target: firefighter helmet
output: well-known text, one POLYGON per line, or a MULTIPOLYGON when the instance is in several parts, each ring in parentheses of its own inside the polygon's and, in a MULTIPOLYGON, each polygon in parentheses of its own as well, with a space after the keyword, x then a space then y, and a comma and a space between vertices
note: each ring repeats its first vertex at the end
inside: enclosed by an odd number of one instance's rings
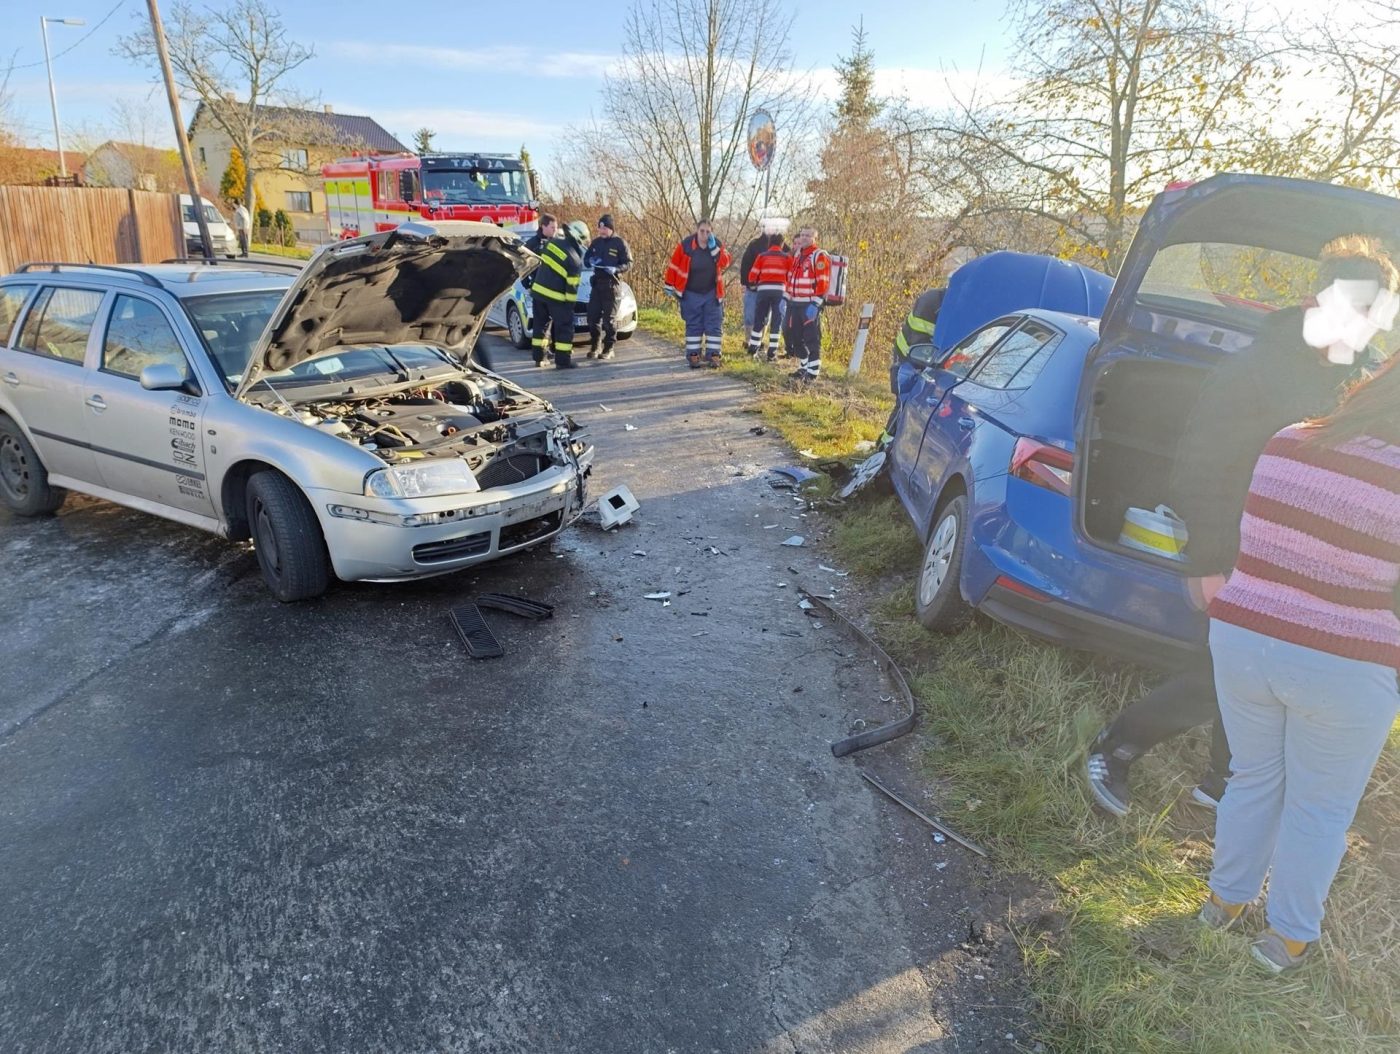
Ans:
POLYGON ((575 241, 582 245, 587 244, 589 237, 589 229, 586 223, 580 220, 572 220, 567 225, 567 229, 575 241))

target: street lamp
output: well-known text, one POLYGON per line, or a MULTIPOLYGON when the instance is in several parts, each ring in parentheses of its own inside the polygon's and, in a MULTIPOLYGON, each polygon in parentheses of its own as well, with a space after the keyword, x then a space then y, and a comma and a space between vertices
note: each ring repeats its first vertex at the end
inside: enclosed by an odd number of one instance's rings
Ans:
POLYGON ((53 23, 72 26, 85 26, 85 20, 81 19, 60 18, 45 16, 41 16, 41 34, 43 39, 56 142, 61 176, 66 179, 67 173, 60 129, 55 90, 47 33, 47 23, 53 23))

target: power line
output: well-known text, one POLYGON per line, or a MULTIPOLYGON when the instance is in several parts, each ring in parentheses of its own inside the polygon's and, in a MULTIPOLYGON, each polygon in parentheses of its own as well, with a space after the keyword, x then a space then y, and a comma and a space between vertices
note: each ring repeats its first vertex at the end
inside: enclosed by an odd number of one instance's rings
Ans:
MULTIPOLYGON (((108 13, 89 31, 68 47, 52 55, 51 60, 55 60, 67 54, 79 46, 100 29, 125 4, 127 0, 119 0, 108 13)), ((46 65, 42 61, 21 65, 8 67, 6 73, 46 65)))

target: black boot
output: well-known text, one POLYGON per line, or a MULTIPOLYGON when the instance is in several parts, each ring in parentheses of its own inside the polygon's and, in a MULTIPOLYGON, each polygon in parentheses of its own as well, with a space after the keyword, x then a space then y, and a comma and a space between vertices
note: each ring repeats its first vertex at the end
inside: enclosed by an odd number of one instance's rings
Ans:
POLYGON ((556 351, 554 354, 554 363, 557 369, 570 369, 575 367, 571 352, 566 352, 556 351))

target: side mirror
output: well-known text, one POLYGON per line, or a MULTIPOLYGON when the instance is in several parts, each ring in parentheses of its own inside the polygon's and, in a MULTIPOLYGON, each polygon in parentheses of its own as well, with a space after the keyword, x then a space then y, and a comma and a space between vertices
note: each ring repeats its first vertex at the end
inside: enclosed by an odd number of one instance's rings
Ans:
POLYGON ((177 367, 168 363, 158 363, 143 368, 139 376, 139 383, 143 389, 153 391, 178 390, 183 389, 186 382, 185 377, 177 367))
POLYGON ((926 369, 935 365, 939 358, 939 353, 932 343, 923 343, 911 346, 907 356, 910 363, 918 369, 926 369))

